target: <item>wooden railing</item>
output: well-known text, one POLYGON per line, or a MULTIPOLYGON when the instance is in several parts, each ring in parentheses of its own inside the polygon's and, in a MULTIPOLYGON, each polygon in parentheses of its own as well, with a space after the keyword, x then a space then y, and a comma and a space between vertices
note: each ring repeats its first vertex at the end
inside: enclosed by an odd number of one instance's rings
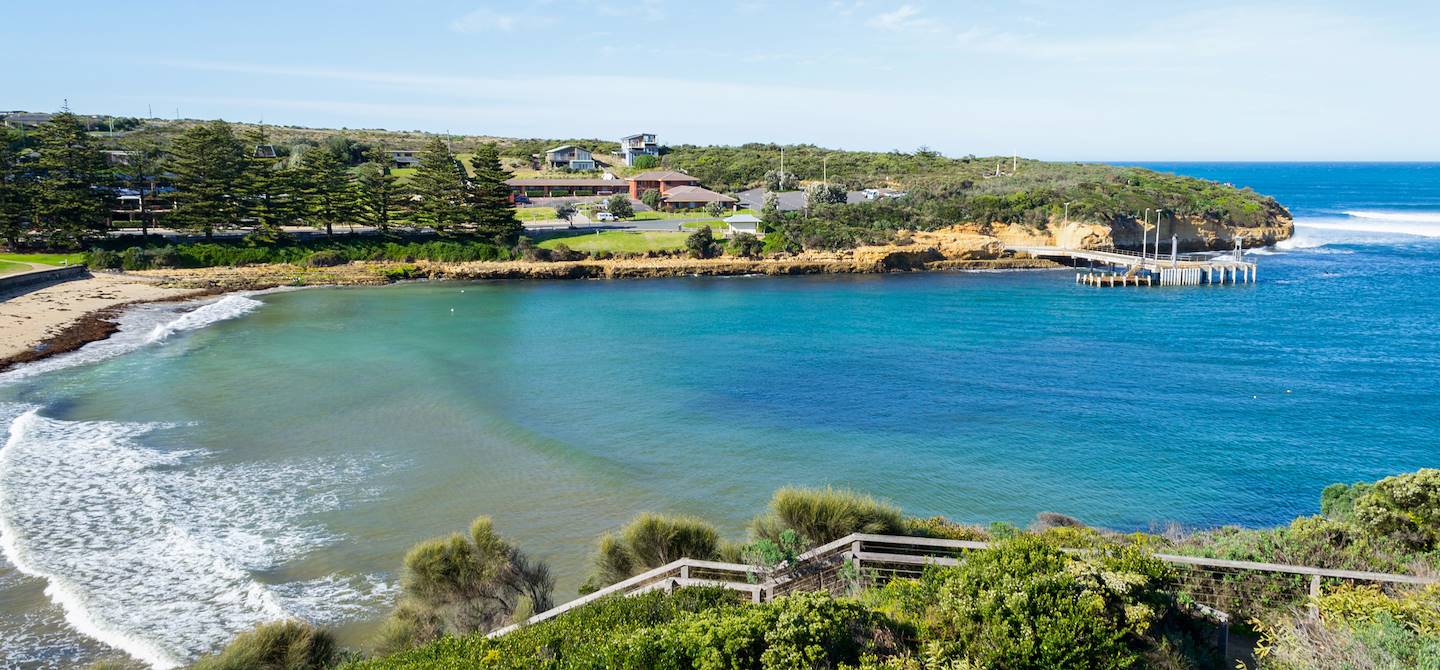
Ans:
MULTIPOLYGON (((725 587, 747 594, 752 602, 761 603, 796 592, 825 591, 839 596, 899 577, 918 577, 929 566, 956 566, 966 553, 990 548, 989 542, 855 533, 812 549, 789 561, 764 571, 751 565, 682 558, 528 618, 523 625, 538 623, 610 595, 626 595, 698 585, 725 587)), ((1192 598, 1200 612, 1217 624, 1219 646, 1223 649, 1232 615, 1252 616, 1262 610, 1280 607, 1300 607, 1313 602, 1326 584, 1369 583, 1390 591, 1401 585, 1422 585, 1440 582, 1438 577, 1323 568, 1259 562, 1205 558, 1170 554, 1154 554, 1155 558, 1175 566, 1179 575, 1178 591, 1192 598)), ((491 631, 491 637, 509 633, 522 623, 491 631)), ((1064 549, 1077 554, 1089 549, 1064 549)))

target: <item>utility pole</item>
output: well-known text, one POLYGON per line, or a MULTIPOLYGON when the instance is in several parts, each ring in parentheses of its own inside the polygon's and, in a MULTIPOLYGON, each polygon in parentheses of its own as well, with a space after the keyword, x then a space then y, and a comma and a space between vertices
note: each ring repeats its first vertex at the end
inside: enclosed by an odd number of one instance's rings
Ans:
POLYGON ((822 157, 822 181, 828 186, 828 155, 822 157))
POLYGON ((783 144, 780 148, 780 172, 777 184, 778 186, 777 191, 783 191, 785 184, 784 151, 784 147, 783 144))
POLYGON ((1012 175, 1018 172, 1018 151, 1012 155, 1012 175))

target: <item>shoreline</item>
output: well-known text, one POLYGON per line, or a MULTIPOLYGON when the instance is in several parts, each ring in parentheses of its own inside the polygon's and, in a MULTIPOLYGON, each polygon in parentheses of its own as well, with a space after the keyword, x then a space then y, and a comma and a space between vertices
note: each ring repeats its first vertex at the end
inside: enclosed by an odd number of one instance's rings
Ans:
POLYGON ((90 343, 106 339, 119 330, 118 317, 125 309, 142 304, 177 302, 240 291, 293 287, 383 286, 406 280, 433 280, 440 281, 626 279, 714 276, 781 276, 835 274, 881 274, 911 272, 998 271, 1064 268, 1061 264, 1042 259, 1014 258, 951 260, 928 260, 895 253, 874 257, 837 253, 777 259, 695 259, 670 257, 624 260, 471 262, 449 263, 423 261, 412 264, 393 262, 356 262, 328 268, 310 268, 285 264, 142 271, 121 274, 99 273, 91 278, 49 286, 0 300, 0 317, 14 316, 23 346, 8 341, 10 350, 0 349, 0 374, 27 363, 74 351, 90 343), (56 314, 73 308, 56 306, 56 300, 69 298, 96 303, 67 318, 56 314), (122 285, 150 289, 125 292, 122 285))

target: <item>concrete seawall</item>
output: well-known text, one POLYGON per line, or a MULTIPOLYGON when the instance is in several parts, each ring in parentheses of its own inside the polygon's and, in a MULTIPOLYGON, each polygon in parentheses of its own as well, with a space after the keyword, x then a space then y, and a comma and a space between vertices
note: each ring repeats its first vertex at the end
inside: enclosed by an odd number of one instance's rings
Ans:
POLYGON ((88 277, 89 273, 86 267, 81 265, 45 269, 0 276, 0 298, 52 284, 88 277))

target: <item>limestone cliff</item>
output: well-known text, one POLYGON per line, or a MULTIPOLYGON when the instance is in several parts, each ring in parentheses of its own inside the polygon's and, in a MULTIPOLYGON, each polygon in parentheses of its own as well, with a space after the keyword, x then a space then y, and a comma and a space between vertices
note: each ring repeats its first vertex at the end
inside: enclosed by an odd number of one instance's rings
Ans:
MULTIPOLYGON (((1142 222, 1126 219, 1110 223, 1049 221, 1045 226, 1021 224, 995 223, 987 225, 970 223, 953 226, 945 230, 991 236, 1004 245, 1058 246, 1069 248, 1095 248, 1112 246, 1139 249, 1142 241, 1142 222)), ((1272 214, 1263 225, 1255 226, 1238 225, 1201 217, 1166 217, 1160 226, 1159 234, 1163 249, 1168 250, 1171 235, 1177 236, 1180 252, 1232 249, 1236 238, 1242 238, 1246 247, 1268 246, 1293 236, 1294 226, 1290 215, 1283 211, 1272 214)), ((1144 229, 1150 246, 1155 243, 1156 230, 1153 223, 1144 229)))

